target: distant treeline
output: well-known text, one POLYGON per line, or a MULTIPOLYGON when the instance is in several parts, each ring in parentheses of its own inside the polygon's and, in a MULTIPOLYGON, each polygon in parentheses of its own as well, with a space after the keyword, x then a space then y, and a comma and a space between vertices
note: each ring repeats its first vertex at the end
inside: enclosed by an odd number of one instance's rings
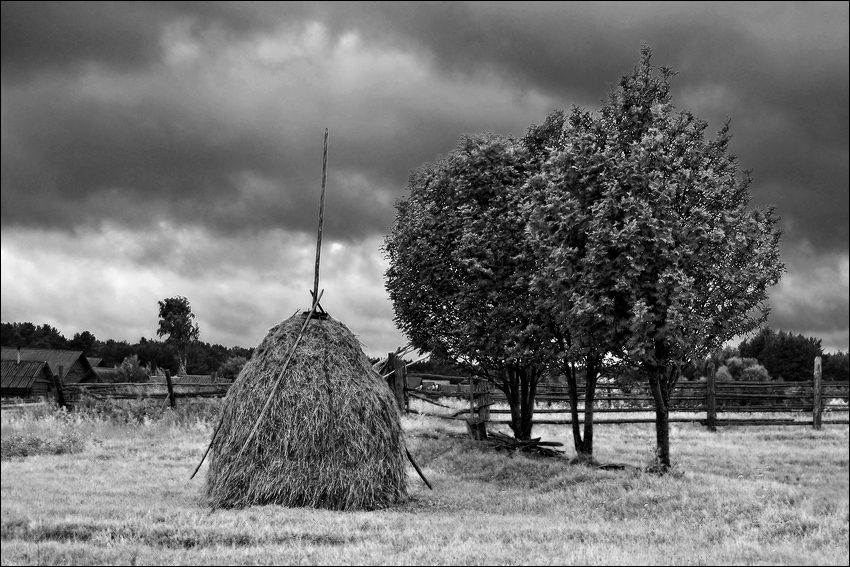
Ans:
MULTIPOLYGON (((136 344, 110 339, 102 341, 89 331, 78 332, 69 340, 58 330, 47 324, 37 326, 31 322, 17 323, 4 323, 0 325, 0 342, 2 346, 15 347, 61 349, 82 351, 86 357, 102 358, 105 365, 111 367, 120 365, 126 359, 137 355, 139 364, 149 367, 153 371, 160 369, 176 374, 179 369, 174 347, 164 341, 142 337, 136 344)), ((198 341, 188 346, 186 374, 211 374, 216 372, 225 378, 233 378, 253 353, 254 348, 230 347, 198 341)))
POLYGON ((850 381, 850 357, 845 352, 824 353, 821 344, 821 339, 765 328, 752 338, 741 342, 736 349, 728 347, 716 355, 718 366, 718 379, 728 379, 719 373, 724 366, 732 379, 741 380, 759 380, 802 381, 812 379, 815 356, 822 356, 822 379, 832 381, 850 381), (763 374, 757 366, 765 369, 763 374), (755 369, 748 372, 748 368, 755 369))
MULTIPOLYGON (((819 339, 766 328, 753 338, 743 341, 736 347, 728 347, 714 354, 711 359, 692 364, 683 373, 684 380, 697 380, 704 376, 709 360, 715 362, 718 380, 753 381, 803 381, 812 379, 814 357, 822 356, 823 380, 850 381, 850 356, 845 352, 824 353, 819 339)), ((102 358, 107 366, 118 366, 128 357, 137 356, 140 365, 149 367, 153 371, 161 369, 177 373, 179 369, 174 348, 164 341, 142 337, 136 344, 108 339, 103 342, 87 331, 75 334, 72 339, 67 339, 55 328, 47 324, 37 326, 29 322, 0 324, 0 342, 2 346, 80 350, 88 357, 102 358)), ((224 378, 234 378, 253 353, 254 348, 230 347, 198 341, 189 346, 186 373, 191 374, 210 374, 217 372, 224 378)), ((410 365, 409 371, 441 374, 463 374, 463 370, 450 363, 430 359, 410 365)))

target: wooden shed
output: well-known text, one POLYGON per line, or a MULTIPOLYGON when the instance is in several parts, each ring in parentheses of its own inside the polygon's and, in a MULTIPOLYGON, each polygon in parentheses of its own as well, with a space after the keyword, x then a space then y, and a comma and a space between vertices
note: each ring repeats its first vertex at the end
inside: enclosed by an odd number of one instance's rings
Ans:
POLYGON ((2 384, 0 388, 0 397, 5 398, 41 399, 56 400, 56 391, 51 371, 47 362, 7 360, 1 360, 0 365, 0 372, 2 372, 2 384))

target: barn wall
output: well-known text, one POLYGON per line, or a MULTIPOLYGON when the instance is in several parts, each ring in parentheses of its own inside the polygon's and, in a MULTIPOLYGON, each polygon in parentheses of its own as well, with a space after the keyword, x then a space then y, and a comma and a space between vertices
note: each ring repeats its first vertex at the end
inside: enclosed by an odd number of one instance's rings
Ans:
POLYGON ((26 398, 28 393, 25 388, 2 388, 0 391, 0 397, 5 398, 26 398))
POLYGON ((34 398, 43 398, 48 400, 55 401, 56 395, 55 387, 48 380, 45 376, 40 375, 34 382, 29 395, 34 398))
POLYGON ((86 375, 86 371, 81 362, 77 361, 72 365, 70 369, 66 368, 64 369, 63 382, 68 383, 79 383, 86 375))

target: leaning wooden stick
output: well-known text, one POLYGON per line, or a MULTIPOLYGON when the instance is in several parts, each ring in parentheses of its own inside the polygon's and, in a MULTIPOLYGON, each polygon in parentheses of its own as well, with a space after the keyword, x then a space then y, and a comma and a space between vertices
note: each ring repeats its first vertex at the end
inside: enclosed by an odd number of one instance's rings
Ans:
POLYGON ((405 448, 406 454, 409 460, 419 475, 431 491, 433 488, 417 464, 414 460, 411 454, 407 448, 405 448))
MULTIPOLYGON (((398 347, 394 353, 398 357, 402 357, 406 355, 406 354, 416 349, 411 345, 409 344, 403 347, 398 347)), ((379 361, 372 365, 373 369, 377 371, 387 362, 388 358, 383 358, 379 360, 379 361)), ((426 357, 431 355, 425 355, 426 357)), ((385 379, 388 376, 384 376, 385 379)), ((418 360, 422 360, 421 358, 418 360)))
MULTIPOLYGON (((414 361, 408 362, 404 367, 406 368, 416 363, 421 361, 430 356, 430 354, 427 354, 414 361)), ((395 371, 393 371, 389 373, 381 377, 385 379, 392 375, 395 371)))
POLYGON ((208 454, 220 430, 223 423, 224 417, 223 411, 214 432, 212 438, 206 450, 203 455, 201 460, 195 469, 189 479, 192 480, 199 470, 208 454))
MULTIPOLYGON (((298 344, 318 305, 318 302, 325 290, 322 290, 315 299, 312 307, 290 351, 287 359, 273 387, 269 397, 248 438, 239 453, 236 460, 238 459, 253 436, 260 422, 260 420, 267 409, 277 388, 281 381, 298 344)), ((224 413, 222 412, 218 423, 211 440, 199 463, 190 478, 190 480, 194 478, 208 454, 220 430, 224 420, 224 413)))

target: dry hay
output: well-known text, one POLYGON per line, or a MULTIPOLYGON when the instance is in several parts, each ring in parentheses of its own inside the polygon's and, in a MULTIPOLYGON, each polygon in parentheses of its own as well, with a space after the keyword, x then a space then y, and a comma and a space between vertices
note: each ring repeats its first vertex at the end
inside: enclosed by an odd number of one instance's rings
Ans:
POLYGON ((206 493, 212 507, 239 507, 268 504, 317 507, 333 509, 372 509, 385 507, 404 501, 407 495, 404 442, 397 405, 385 381, 372 369, 355 336, 341 323, 329 317, 310 321, 258 430, 241 456, 237 457, 263 407, 305 320, 302 312, 271 329, 230 389, 224 402, 222 427, 212 446, 206 493))

